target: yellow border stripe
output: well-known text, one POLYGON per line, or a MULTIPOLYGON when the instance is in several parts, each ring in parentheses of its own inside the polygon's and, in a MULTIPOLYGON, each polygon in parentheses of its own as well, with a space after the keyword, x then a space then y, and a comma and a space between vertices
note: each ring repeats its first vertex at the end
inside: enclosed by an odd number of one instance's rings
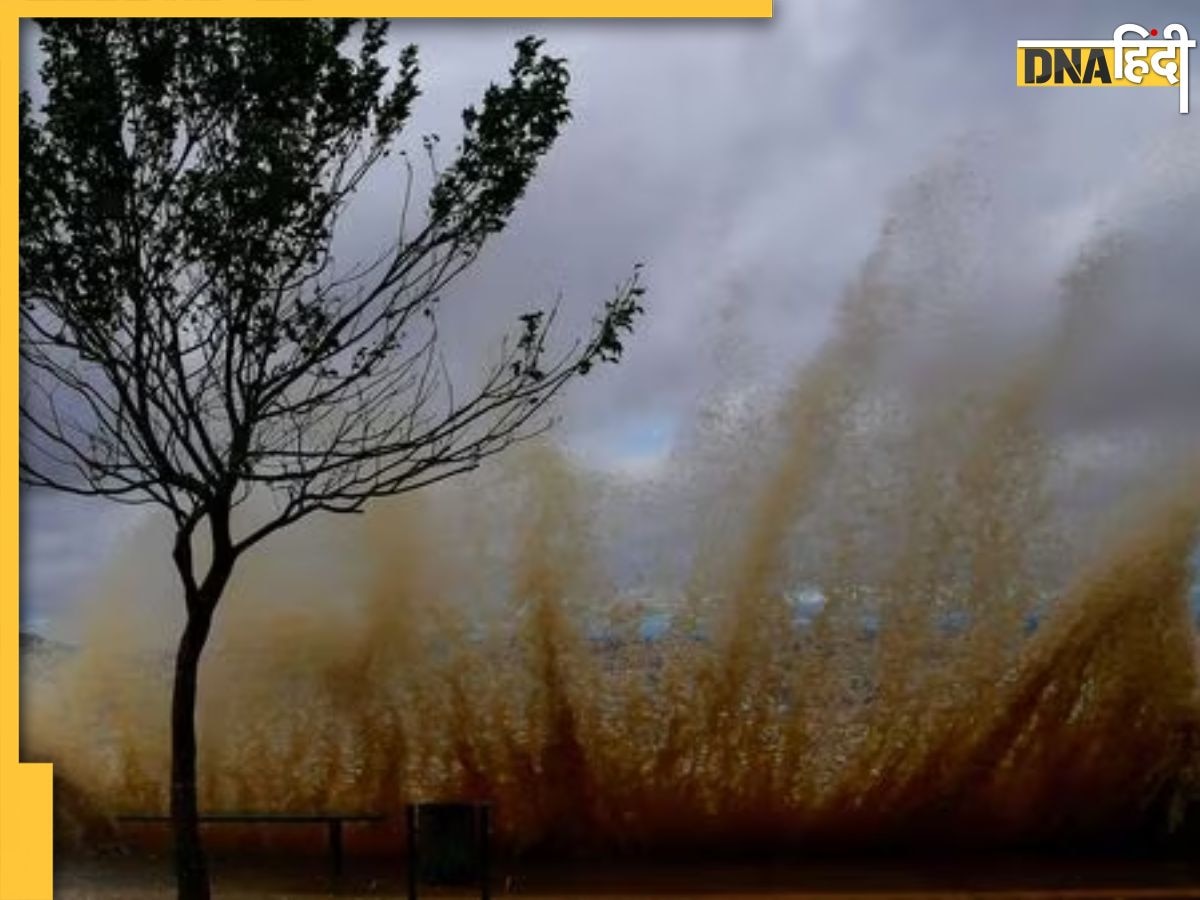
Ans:
MULTIPOLYGON (((385 3, 378 0, 354 3, 353 15, 395 18, 768 18, 772 16, 772 0, 458 0, 412 0, 385 3)), ((11 4, 20 16, 71 16, 86 17, 160 15, 187 17, 244 15, 261 16, 343 16, 347 14, 346 4, 322 0, 183 0, 169 3, 157 0, 32 0, 11 4)))
POLYGON ((0 94, 3 98, 3 123, 0 127, 0 166, 3 170, 2 197, 5 213, 0 232, 3 251, 0 263, 0 296, 5 310, 4 323, 0 328, 0 358, 8 361, 0 380, 0 412, 4 425, 0 448, 0 488, 0 532, 3 540, 0 561, 4 582, 0 620, 4 625, 0 640, 0 900, 39 900, 52 897, 52 771, 49 765, 19 765, 19 674, 18 619, 19 537, 17 453, 18 449, 17 244, 17 102, 19 78, 19 19, 10 16, 4 21, 2 43, 11 49, 0 54, 0 94))

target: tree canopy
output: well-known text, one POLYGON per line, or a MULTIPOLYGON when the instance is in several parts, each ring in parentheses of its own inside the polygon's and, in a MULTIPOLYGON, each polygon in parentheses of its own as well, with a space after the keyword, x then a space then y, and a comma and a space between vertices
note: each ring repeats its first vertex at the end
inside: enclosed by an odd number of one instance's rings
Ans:
POLYGON ((44 105, 21 95, 21 266, 23 478, 34 484, 164 506, 188 529, 215 507, 235 506, 257 490, 274 496, 273 515, 234 541, 238 551, 315 510, 356 511, 370 498, 411 490, 465 470, 545 426, 544 405, 573 377, 621 356, 623 338, 641 309, 637 270, 602 307, 591 332, 555 354, 550 347, 555 308, 522 314, 480 383, 456 392, 444 363, 437 311, 447 288, 505 224, 569 117, 567 66, 532 37, 519 41, 508 77, 462 113, 462 138, 447 165, 439 165, 437 139, 428 135, 412 150, 400 144, 419 93, 417 48, 392 49, 384 21, 188 19, 42 20, 44 105), (334 255, 338 221, 370 173, 394 153, 396 227, 377 254, 346 267, 334 255), (422 178, 430 184, 424 204, 413 197, 422 178))

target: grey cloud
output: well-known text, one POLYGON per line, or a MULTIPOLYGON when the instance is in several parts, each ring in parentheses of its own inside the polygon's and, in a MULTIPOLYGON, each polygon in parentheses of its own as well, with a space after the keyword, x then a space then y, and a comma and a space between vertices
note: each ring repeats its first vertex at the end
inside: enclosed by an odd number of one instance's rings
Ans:
MULTIPOLYGON (((646 262, 650 311, 623 364, 577 383, 563 404, 566 440, 609 461, 638 456, 650 443, 666 444, 704 398, 719 390, 780 383, 826 336, 840 295, 870 252, 885 218, 916 177, 945 165, 965 167, 980 196, 955 208, 962 247, 977 251, 976 296, 942 299, 971 306, 978 323, 972 345, 1018 340, 1055 320, 1059 276, 1109 219, 1122 218, 1161 179, 1184 179, 1176 192, 1195 197, 1195 183, 1180 161, 1197 150, 1198 116, 1178 117, 1173 90, 1018 90, 1014 84, 1014 44, 1020 38, 1103 38, 1124 21, 1199 23, 1190 4, 906 1, 784 3, 773 22, 396 22, 394 36, 421 45, 425 94, 412 132, 437 131, 452 145, 461 107, 477 98, 486 82, 503 77, 515 37, 534 31, 571 60, 575 117, 517 214, 445 305, 444 329, 454 336, 453 366, 466 377, 516 314, 563 294, 565 332, 581 325, 636 261, 646 262)), ((1196 334, 1193 203, 1169 226, 1155 227, 1153 204, 1137 214, 1138 248, 1128 263, 1154 301, 1128 310, 1097 356, 1124 354, 1117 387, 1098 393, 1087 371, 1063 398, 1062 427, 1096 435, 1131 426, 1155 403, 1172 423, 1192 415, 1192 387, 1200 383, 1200 334, 1196 334)), ((373 184, 344 240, 348 250, 374 244, 395 213, 400 184, 393 176, 373 184)), ((29 521, 30 565, 39 565, 61 515, 50 510, 29 521)), ((64 587, 35 587, 33 605, 64 587)))

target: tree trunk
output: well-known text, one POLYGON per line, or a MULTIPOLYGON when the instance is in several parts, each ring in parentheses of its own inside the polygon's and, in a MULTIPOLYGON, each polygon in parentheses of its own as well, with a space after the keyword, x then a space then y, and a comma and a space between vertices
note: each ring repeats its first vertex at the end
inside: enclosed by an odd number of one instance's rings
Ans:
POLYGON ((179 900, 209 900, 210 894, 207 864, 199 828, 197 794, 197 759, 195 717, 198 665, 211 623, 211 611, 203 609, 189 610, 188 620, 179 643, 176 659, 172 707, 172 753, 170 811, 174 836, 175 865, 179 900))
POLYGON ((178 900, 210 900, 210 890, 207 864, 199 826, 197 792, 197 748, 195 718, 199 662, 210 631, 213 614, 232 573, 236 556, 229 537, 229 507, 218 503, 208 511, 213 541, 212 560, 204 579, 198 583, 195 579, 190 527, 176 534, 174 559, 182 581, 186 600, 187 620, 177 649, 172 702, 172 745, 170 811, 173 833, 178 900))

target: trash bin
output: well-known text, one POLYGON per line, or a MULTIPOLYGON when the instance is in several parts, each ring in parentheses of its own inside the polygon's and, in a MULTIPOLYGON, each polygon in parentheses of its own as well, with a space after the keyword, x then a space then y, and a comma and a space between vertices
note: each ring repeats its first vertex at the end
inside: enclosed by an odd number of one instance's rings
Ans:
POLYGON ((409 833, 410 897, 415 898, 418 885, 439 886, 480 886, 482 897, 488 897, 488 846, 490 827, 490 807, 487 803, 435 802, 408 805, 407 814, 409 833))

